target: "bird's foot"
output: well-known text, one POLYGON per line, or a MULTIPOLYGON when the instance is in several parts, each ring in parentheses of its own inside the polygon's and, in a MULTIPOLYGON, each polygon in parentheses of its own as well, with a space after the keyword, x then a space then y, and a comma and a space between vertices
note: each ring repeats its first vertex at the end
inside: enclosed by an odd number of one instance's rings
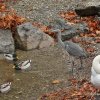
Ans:
POLYGON ((83 68, 84 67, 79 67, 78 70, 82 70, 83 68))
POLYGON ((68 74, 72 74, 70 75, 74 76, 76 72, 76 68, 70 69, 72 68, 68 69, 68 74))

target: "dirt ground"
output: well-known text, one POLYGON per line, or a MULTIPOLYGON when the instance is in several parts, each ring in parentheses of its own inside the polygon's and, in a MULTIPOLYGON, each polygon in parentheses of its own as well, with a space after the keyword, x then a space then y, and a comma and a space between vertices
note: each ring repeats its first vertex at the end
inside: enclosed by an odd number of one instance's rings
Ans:
MULTIPOLYGON (((72 76, 72 74, 69 72, 71 67, 71 63, 70 63, 68 55, 67 54, 65 59, 63 56, 62 48, 61 50, 56 44, 54 47, 47 48, 39 50, 25 51, 17 50, 17 55, 18 53, 19 60, 23 60, 30 59, 32 60, 32 67, 30 71, 20 72, 22 71, 16 71, 13 69, 13 65, 12 63, 5 60, 1 60, 0 63, 0 82, 1 84, 5 81, 9 79, 13 79, 12 83, 11 90, 10 92, 6 94, 1 94, 0 92, 0 100, 36 100, 42 95, 46 93, 47 93, 58 90, 62 88, 65 88, 69 86, 68 78, 72 76), (52 84, 52 80, 53 82, 54 80, 58 80, 60 81, 59 84, 52 84)), ((59 16, 54 14, 56 14, 60 11, 62 10, 66 10, 68 9, 68 5, 69 3, 69 8, 73 8, 72 9, 76 7, 77 3, 82 3, 81 2, 81 0, 80 1, 80 2, 77 0, 22 0, 20 1, 18 0, 17 3, 16 2, 14 6, 11 2, 9 5, 11 5, 17 10, 20 15, 30 18, 33 21, 40 21, 46 23, 49 18, 52 19, 52 17, 57 16, 59 16), (58 1, 58 3, 55 2, 58 1), (52 14, 49 13, 51 12, 52 14)), ((90 70, 93 57, 82 60, 84 64, 84 68, 85 69, 76 71, 76 74, 74 74, 75 77, 79 79, 86 78, 87 78, 89 81, 91 72, 90 70)), ((80 65, 79 60, 74 59, 76 64, 75 67, 76 68, 80 67, 80 65)), ((95 46, 99 47, 97 55, 98 54, 100 54, 100 44, 99 44, 95 46)))
MULTIPOLYGON (((6 94, 0 94, 0 100, 36 100, 43 94, 54 91, 59 90, 59 89, 68 87, 69 84, 68 81, 69 76, 71 79, 72 75, 69 71, 70 71, 71 65, 70 60, 69 62, 67 54, 65 59, 63 56, 63 54, 61 49, 57 47, 57 44, 55 47, 51 47, 47 49, 38 50, 28 51, 22 51, 18 50, 17 53, 20 60, 32 59, 32 69, 29 71, 19 72, 21 71, 16 71, 13 69, 13 65, 9 62, 5 60, 0 61, 1 68, 0 71, 0 83, 2 83, 7 80, 9 79, 13 79, 11 88, 12 87, 10 92, 6 94), (52 84, 52 80, 53 82, 54 80, 58 80, 60 81, 59 84, 52 84)), ((91 60, 88 61, 89 66, 85 63, 87 60, 87 59, 83 61, 85 66, 84 65, 84 69, 77 72, 74 76, 79 79, 85 78, 89 78, 90 76, 90 72, 91 62, 90 64, 91 60)), ((76 67, 77 69, 80 65, 78 60, 76 60, 76 67)))

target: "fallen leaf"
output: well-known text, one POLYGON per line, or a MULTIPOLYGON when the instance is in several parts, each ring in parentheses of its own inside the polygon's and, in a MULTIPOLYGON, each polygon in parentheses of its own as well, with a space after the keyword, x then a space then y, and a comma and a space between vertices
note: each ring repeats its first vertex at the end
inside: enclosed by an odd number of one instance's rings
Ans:
POLYGON ((99 34, 100 36, 100 30, 96 30, 96 34, 99 34))
POLYGON ((58 84, 62 81, 58 80, 54 80, 53 79, 52 84, 58 84))
POLYGON ((98 38, 94 41, 97 43, 100 43, 100 38, 98 38))
POLYGON ((94 52, 95 50, 95 48, 91 47, 89 47, 85 50, 88 52, 94 52))

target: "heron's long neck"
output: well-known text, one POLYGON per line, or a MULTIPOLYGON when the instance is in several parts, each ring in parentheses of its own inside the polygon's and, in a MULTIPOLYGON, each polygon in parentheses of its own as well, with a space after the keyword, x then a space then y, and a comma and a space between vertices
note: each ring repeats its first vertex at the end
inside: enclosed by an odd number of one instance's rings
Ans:
POLYGON ((58 42, 64 49, 65 45, 63 41, 61 39, 61 32, 59 32, 57 36, 58 42))

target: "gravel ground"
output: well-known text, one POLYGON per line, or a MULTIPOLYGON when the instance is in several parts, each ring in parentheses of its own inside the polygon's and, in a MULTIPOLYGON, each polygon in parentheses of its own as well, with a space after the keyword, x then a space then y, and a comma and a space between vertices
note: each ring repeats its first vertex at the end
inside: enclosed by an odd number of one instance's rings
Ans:
POLYGON ((75 9, 76 6, 80 4, 82 0, 18 0, 18 1, 16 0, 17 2, 13 4, 13 2, 8 3, 8 5, 12 6, 18 13, 18 14, 28 18, 32 20, 33 21, 45 22, 43 23, 48 22, 48 20, 54 19, 60 16, 57 14, 61 11, 67 11, 69 9, 75 9))
POLYGON ((74 9, 79 6, 80 7, 84 7, 90 5, 98 5, 100 4, 99 0, 94 0, 96 1, 92 0, 18 0, 18 1, 16 0, 17 2, 13 4, 13 2, 8 3, 8 5, 12 6, 18 13, 18 14, 28 18, 33 21, 37 21, 46 23, 47 21, 48 23, 48 19, 49 20, 55 19, 60 16, 57 14, 61 11, 65 11, 74 9))
MULTIPOLYGON (((63 58, 63 54, 61 49, 56 45, 54 46, 56 47, 52 47, 45 49, 40 50, 24 51, 17 50, 17 54, 18 54, 20 60, 31 59, 32 61, 32 67, 31 71, 25 72, 16 72, 12 67, 14 66, 9 62, 8 62, 5 60, 1 60, 0 63, 1 67, 0 72, 0 83, 2 83, 9 78, 13 79, 12 86, 12 88, 10 92, 6 94, 0 94, 0 100, 37 100, 42 94, 57 90, 58 89, 62 88, 66 88, 68 86, 68 82, 67 79, 71 76, 73 76, 69 73, 68 72, 70 67, 71 69, 71 64, 68 59, 68 57, 66 54, 66 58, 63 58), (53 79, 54 80, 58 80, 62 81, 58 84, 52 84, 53 79)), ((23 0, 19 1, 19 0, 17 2, 13 4, 12 2, 8 3, 7 4, 12 6, 18 13, 18 14, 28 18, 32 20, 33 21, 39 21, 45 23, 47 23, 49 20, 54 19, 59 17, 58 14, 59 11, 65 11, 69 9, 75 9, 75 7, 85 4, 87 4, 88 1, 92 1, 90 0, 83 0, 85 2, 81 2, 82 0, 23 0)), ((91 63, 93 58, 89 58, 85 60, 84 61, 84 69, 80 71, 77 72, 77 75, 75 75, 76 78, 78 75, 78 79, 84 78, 90 79, 90 73, 91 63)), ((76 62, 76 66, 80 67, 79 60, 75 60, 76 62)), ((98 44, 98 47, 100 47, 100 44, 98 44)), ((100 49, 98 53, 99 55, 100 53, 100 49)))
MULTIPOLYGON (((11 88, 11 91, 6 94, 0 94, 0 100, 36 100, 42 95, 46 93, 47 93, 58 90, 62 88, 65 88, 69 86, 68 78, 71 78, 72 76, 73 75, 69 72, 71 68, 71 64, 69 60, 67 54, 65 59, 62 55, 64 55, 63 54, 61 49, 57 47, 57 44, 55 47, 47 48, 49 49, 36 50, 25 52, 27 51, 22 51, 18 50, 17 53, 20 60, 32 59, 32 68, 30 71, 20 72, 20 71, 18 72, 13 69, 13 65, 5 60, 0 61, 1 68, 0 71, 0 83, 2 83, 7 80, 10 79, 12 79, 13 80, 11 88), (58 83, 60 84, 53 84, 51 83, 55 80, 61 81, 58 83)), ((75 72, 73 76, 79 79, 85 78, 90 79, 90 72, 91 62, 93 58, 89 59, 87 59, 83 61, 84 65, 84 69, 82 70, 77 70, 76 74, 75 72)), ((79 60, 76 60, 75 58, 75 68, 81 67, 80 66, 79 60)))

